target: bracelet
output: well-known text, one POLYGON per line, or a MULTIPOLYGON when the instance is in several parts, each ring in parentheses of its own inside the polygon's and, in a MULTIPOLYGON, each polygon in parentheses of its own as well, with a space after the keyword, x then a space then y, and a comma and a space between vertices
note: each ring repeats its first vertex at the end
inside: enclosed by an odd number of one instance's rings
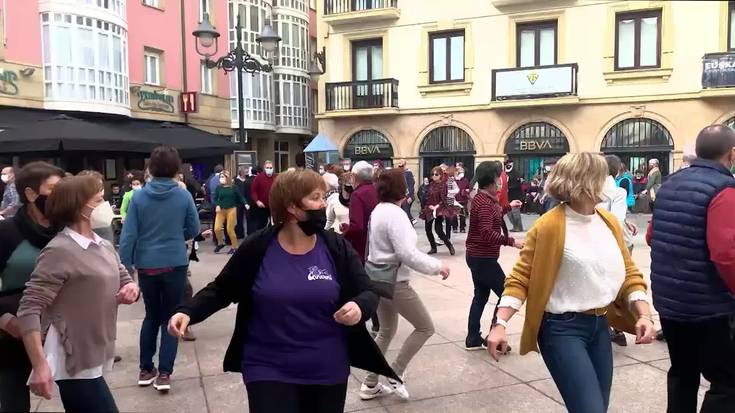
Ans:
POLYGON ((651 322, 652 324, 655 323, 651 315, 641 315, 640 314, 639 319, 645 319, 651 322))
POLYGON ((506 320, 502 320, 502 319, 498 317, 495 322, 494 325, 499 325, 507 329, 508 325, 508 323, 506 320))

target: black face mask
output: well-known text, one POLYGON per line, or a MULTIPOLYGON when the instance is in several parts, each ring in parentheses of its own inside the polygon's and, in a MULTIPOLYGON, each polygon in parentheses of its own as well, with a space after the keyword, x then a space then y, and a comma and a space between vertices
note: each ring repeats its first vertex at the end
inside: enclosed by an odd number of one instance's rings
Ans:
POLYGON ((344 186, 344 191, 348 193, 352 193, 354 191, 354 187, 350 185, 351 186, 346 186, 348 185, 344 186))
POLYGON ((40 194, 33 203, 40 212, 45 215, 46 202, 48 198, 48 196, 46 195, 40 194))
POLYGON ((310 236, 323 231, 327 221, 326 214, 326 208, 320 208, 322 209, 304 210, 305 214, 305 220, 298 222, 298 225, 304 233, 308 236, 310 236))

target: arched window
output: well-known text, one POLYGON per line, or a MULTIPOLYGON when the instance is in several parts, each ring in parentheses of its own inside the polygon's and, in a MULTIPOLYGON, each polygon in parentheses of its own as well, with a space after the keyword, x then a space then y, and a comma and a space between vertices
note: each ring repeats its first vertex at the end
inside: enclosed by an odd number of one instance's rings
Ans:
POLYGON ((475 154, 475 148, 473 140, 467 132, 460 128, 453 126, 443 126, 431 130, 423 139, 419 152, 420 155, 430 155, 439 153, 444 154, 452 153, 453 154, 459 153, 464 155, 471 154, 475 154))
POLYGON ((624 120, 611 127, 606 134, 601 146, 601 152, 638 152, 642 151, 653 152, 673 151, 674 145, 670 132, 665 127, 655 120, 644 118, 633 118, 624 120))
POLYGON ((505 153, 509 155, 553 154, 566 154, 569 150, 569 144, 567 138, 561 130, 552 124, 544 122, 531 122, 523 125, 516 129, 507 140, 505 146, 505 153))
POLYGON ((371 129, 365 129, 354 133, 348 140, 343 151, 343 157, 355 160, 381 159, 388 161, 394 156, 393 148, 389 140, 381 132, 371 129))

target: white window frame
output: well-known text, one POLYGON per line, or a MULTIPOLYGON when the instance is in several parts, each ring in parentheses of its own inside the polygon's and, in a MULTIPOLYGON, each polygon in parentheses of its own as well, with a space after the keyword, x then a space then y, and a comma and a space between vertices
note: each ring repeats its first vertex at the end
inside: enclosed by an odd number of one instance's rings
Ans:
POLYGON ((150 7, 159 8, 159 1, 157 0, 143 0, 143 4, 150 7))
POLYGON ((144 54, 144 83, 148 85, 161 86, 161 55, 154 52, 146 51, 144 54), (153 63, 154 67, 151 71, 151 63, 153 63), (150 76, 155 75, 155 80, 150 76))
POLYGON ((213 80, 214 82, 213 70, 206 66, 207 65, 202 61, 200 68, 200 78, 201 84, 200 91, 202 94, 206 94, 210 95, 214 94, 214 89, 213 80))
POLYGON ((199 0, 199 22, 202 22, 204 19, 204 15, 205 13, 209 15, 210 17, 210 22, 212 22, 211 15, 211 1, 209 0, 199 0))

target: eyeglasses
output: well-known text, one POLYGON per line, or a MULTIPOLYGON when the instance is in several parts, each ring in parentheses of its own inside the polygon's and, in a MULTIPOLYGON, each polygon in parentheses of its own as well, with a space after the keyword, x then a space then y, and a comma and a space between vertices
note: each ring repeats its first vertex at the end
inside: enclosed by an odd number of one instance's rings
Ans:
POLYGON ((436 173, 434 173, 433 176, 442 176, 440 174, 436 173))

